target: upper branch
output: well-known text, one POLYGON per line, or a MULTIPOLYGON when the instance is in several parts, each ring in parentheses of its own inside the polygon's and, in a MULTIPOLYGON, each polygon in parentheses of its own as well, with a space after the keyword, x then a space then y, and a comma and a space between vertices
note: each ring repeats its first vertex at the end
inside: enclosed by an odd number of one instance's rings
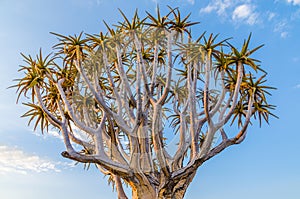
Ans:
POLYGON ((166 100, 169 93, 169 91, 171 84, 172 72, 173 68, 172 51, 172 47, 173 31, 166 33, 168 34, 167 47, 168 67, 166 81, 166 83, 163 94, 162 95, 159 99, 157 103, 161 105, 165 103, 165 99, 166 100))

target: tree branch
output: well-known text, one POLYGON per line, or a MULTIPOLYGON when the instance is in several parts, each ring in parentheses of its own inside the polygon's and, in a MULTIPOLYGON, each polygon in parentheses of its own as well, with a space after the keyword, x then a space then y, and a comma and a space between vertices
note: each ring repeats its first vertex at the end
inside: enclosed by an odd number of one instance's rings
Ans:
POLYGON ((170 174, 169 166, 168 166, 164 152, 163 148, 162 139, 160 135, 161 131, 160 127, 159 123, 160 124, 162 118, 160 117, 161 111, 161 105, 157 103, 154 107, 152 119, 152 136, 155 154, 156 154, 160 167, 163 172, 165 176, 169 176, 170 174))
MULTIPOLYGON (((60 79, 56 84, 57 87, 62 99, 65 106, 69 114, 72 119, 72 120, 76 125, 77 126, 84 131, 93 136, 95 133, 95 129, 91 128, 87 126, 82 122, 80 122, 74 113, 73 109, 70 104, 65 94, 61 85, 64 80, 65 79, 60 79)), ((63 115, 64 115, 64 112, 60 113, 63 115)))
POLYGON ((166 84, 162 96, 158 99, 157 104, 163 105, 164 104, 167 97, 168 96, 171 83, 172 73, 173 66, 172 59, 172 45, 173 31, 167 33, 168 35, 167 46, 168 44, 167 50, 168 64, 168 68, 166 80, 166 84))
POLYGON ((236 83, 234 92, 232 102, 230 109, 224 119, 219 122, 216 126, 219 128, 225 124, 230 118, 231 117, 234 110, 236 106, 242 81, 243 76, 244 72, 244 67, 242 63, 240 62, 238 62, 238 68, 237 81, 236 83))
POLYGON ((119 115, 113 112, 110 108, 106 106, 105 102, 104 102, 102 97, 99 95, 91 84, 85 73, 82 68, 80 64, 78 63, 74 65, 76 65, 77 69, 83 78, 83 79, 92 93, 98 103, 99 103, 100 107, 104 109, 106 113, 107 113, 112 117, 113 117, 121 129, 128 134, 130 134, 131 130, 131 129, 119 115))
POLYGON ((188 90, 188 97, 190 112, 189 110, 190 120, 190 127, 191 145, 191 159, 195 157, 197 152, 198 139, 196 136, 196 125, 198 118, 197 119, 196 108, 196 88, 197 76, 197 72, 195 69, 195 65, 193 70, 191 62, 188 66, 187 72, 188 74, 187 78, 188 90), (193 71, 194 75, 192 74, 193 71), (195 76, 196 73, 196 78, 195 76))
POLYGON ((34 87, 34 91, 38 100, 38 102, 43 111, 44 111, 50 120, 49 120, 54 126, 58 127, 63 123, 53 115, 45 106, 43 102, 39 88, 38 88, 36 84, 34 87))

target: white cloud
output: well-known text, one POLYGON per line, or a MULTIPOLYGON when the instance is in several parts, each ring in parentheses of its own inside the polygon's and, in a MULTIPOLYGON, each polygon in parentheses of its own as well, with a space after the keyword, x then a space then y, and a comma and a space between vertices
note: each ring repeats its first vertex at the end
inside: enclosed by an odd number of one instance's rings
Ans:
POLYGON ((200 13, 210 13, 215 10, 216 10, 216 7, 210 4, 208 5, 204 8, 202 8, 200 9, 200 13))
POLYGON ((233 12, 232 17, 233 21, 243 21, 250 25, 253 25, 257 23, 258 21, 258 13, 255 12, 255 7, 253 5, 249 4, 244 4, 236 7, 233 12))
POLYGON ((64 140, 63 139, 63 138, 61 134, 57 131, 50 130, 47 132, 50 136, 60 139, 64 140))
MULTIPOLYGON (((182 0, 179 2, 184 2, 185 3, 186 2, 192 5, 196 4, 195 3, 195 0, 182 0)), ((160 0, 151 0, 153 3, 158 4, 160 2, 164 2, 160 0)))
POLYGON ((235 22, 242 22, 251 25, 258 23, 259 19, 258 20, 259 14, 259 13, 255 11, 255 7, 251 2, 251 0, 239 0, 241 1, 235 0, 213 0, 205 7, 201 9, 200 8, 200 13, 205 14, 209 13, 216 12, 219 17, 220 15, 223 19, 226 18, 232 14, 231 19, 235 22))
POLYGON ((294 5, 300 5, 300 0, 286 0, 288 3, 292 3, 294 5))
POLYGON ((268 15, 268 21, 270 21, 277 15, 273 12, 269 12, 268 15))
POLYGON ((296 10, 293 14, 292 12, 291 19, 291 20, 296 21, 294 20, 299 20, 300 18, 300 9, 297 9, 297 12, 296 10))
POLYGON ((23 151, 14 147, 10 147, 2 145, 0 145, 0 175, 3 175, 11 173, 22 174, 26 174, 29 172, 39 172, 37 173, 50 171, 55 172, 59 172, 62 171, 56 167, 59 165, 64 165, 61 162, 55 163, 49 160, 44 159, 36 155, 32 155, 24 153, 23 151))
MULTIPOLYGON (((72 123, 73 135, 77 138, 85 142, 91 143, 92 141, 92 139, 88 134, 81 130, 73 124, 72 123)), ((64 140, 62 134, 60 132, 53 130, 49 130, 48 132, 42 135, 41 134, 33 133, 36 135, 42 137, 46 139, 51 138, 58 139, 62 142, 64 143, 64 140)), ((73 143, 73 147, 76 149, 81 150, 83 146, 73 143)))
POLYGON ((35 136, 42 137, 44 139, 54 138, 59 139, 62 141, 63 141, 63 137, 62 137, 61 133, 57 132, 59 131, 52 130, 48 130, 50 131, 43 133, 45 134, 40 134, 42 133, 34 131, 32 132, 35 136))
POLYGON ((187 0, 188 2, 189 3, 193 5, 194 5, 195 1, 196 0, 187 0))
POLYGON ((251 13, 251 7, 249 5, 243 4, 245 5, 241 5, 237 7, 236 7, 233 13, 233 17, 234 21, 236 19, 243 19, 248 17, 251 13))
POLYGON ((299 84, 295 86, 295 88, 300 89, 300 84, 299 84))
POLYGON ((288 36, 288 32, 285 31, 280 33, 281 38, 286 38, 288 36))
POLYGON ((234 0, 213 0, 204 8, 200 9, 200 13, 210 13, 214 11, 220 16, 225 15, 226 15, 226 10, 233 6, 234 4, 234 0))
POLYGON ((284 20, 279 22, 275 25, 274 32, 280 33, 280 35, 282 38, 286 38, 288 35, 289 34, 287 30, 288 30, 288 24, 286 20, 284 20))

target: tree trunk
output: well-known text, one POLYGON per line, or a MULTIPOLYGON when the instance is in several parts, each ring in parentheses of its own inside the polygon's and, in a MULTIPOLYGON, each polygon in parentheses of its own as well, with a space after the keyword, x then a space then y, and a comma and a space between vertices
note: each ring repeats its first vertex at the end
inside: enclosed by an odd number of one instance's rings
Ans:
POLYGON ((184 196, 188 187, 192 181, 196 173, 197 172, 194 172, 192 173, 181 178, 182 179, 172 181, 168 183, 168 181, 165 187, 159 190, 158 196, 157 199, 183 199, 184 196))
POLYGON ((132 199, 154 199, 158 198, 156 196, 156 192, 153 187, 151 187, 144 185, 140 185, 138 186, 132 187, 132 199))
POLYGON ((184 196, 188 187, 192 181, 196 173, 197 172, 193 172, 193 173, 183 176, 181 179, 177 180, 170 180, 166 182, 164 187, 158 188, 157 186, 157 192, 154 187, 149 187, 145 185, 139 185, 134 187, 134 189, 132 186, 133 193, 132 198, 135 199, 183 199, 184 196))

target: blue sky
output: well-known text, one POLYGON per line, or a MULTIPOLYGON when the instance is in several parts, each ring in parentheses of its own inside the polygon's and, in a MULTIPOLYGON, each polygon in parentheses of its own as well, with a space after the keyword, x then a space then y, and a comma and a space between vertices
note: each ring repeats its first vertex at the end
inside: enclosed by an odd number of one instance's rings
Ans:
POLYGON ((268 80, 269 84, 278 88, 270 99, 270 102, 277 105, 276 113, 281 119, 271 119, 270 125, 264 125, 260 129, 257 124, 249 128, 248 137, 241 145, 230 148, 206 163, 199 170, 187 193, 185 198, 221 199, 264 199, 268 198, 277 199, 298 199, 300 194, 300 132, 299 128, 300 96, 300 0, 173 0, 169 1, 163 0, 50 0, 0 0, 0 65, 1 69, 0 80, 0 195, 1 199, 36 199, 69 198, 78 199, 83 197, 88 198, 116 198, 116 193, 112 192, 104 177, 92 167, 89 171, 84 170, 82 165, 74 166, 73 162, 64 159, 59 155, 64 149, 63 144, 54 132, 42 136, 40 132, 33 132, 31 127, 26 127, 27 121, 19 116, 26 111, 20 104, 16 105, 16 95, 12 89, 5 89, 13 84, 12 79, 19 78, 18 65, 22 64, 20 52, 35 55, 41 46, 44 52, 49 53, 56 40, 49 32, 55 32, 68 35, 82 32, 97 33, 101 30, 105 30, 102 20, 106 20, 109 24, 117 22, 120 17, 117 8, 121 8, 125 13, 132 14, 137 7, 142 15, 146 10, 154 13, 157 4, 161 5, 161 10, 167 10, 167 5, 180 7, 182 13, 192 13, 191 17, 192 21, 201 21, 200 25, 194 26, 193 35, 201 34, 204 30, 210 33, 220 33, 220 39, 224 38, 233 37, 232 41, 235 45, 242 44, 243 40, 252 32, 252 48, 264 43, 266 45, 255 54, 258 59, 262 60, 262 65, 268 72, 268 80))

